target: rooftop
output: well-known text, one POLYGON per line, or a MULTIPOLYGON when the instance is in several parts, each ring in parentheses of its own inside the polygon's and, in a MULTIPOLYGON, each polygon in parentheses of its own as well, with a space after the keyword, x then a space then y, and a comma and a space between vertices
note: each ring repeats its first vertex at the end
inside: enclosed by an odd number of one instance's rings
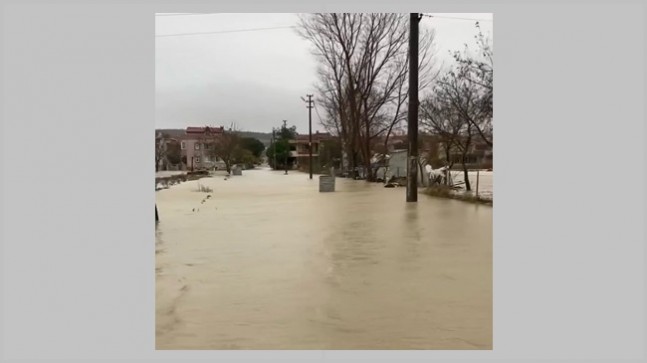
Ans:
POLYGON ((185 131, 187 135, 188 134, 196 134, 215 133, 224 133, 224 127, 220 126, 221 127, 213 127, 206 126, 202 127, 187 127, 185 131))

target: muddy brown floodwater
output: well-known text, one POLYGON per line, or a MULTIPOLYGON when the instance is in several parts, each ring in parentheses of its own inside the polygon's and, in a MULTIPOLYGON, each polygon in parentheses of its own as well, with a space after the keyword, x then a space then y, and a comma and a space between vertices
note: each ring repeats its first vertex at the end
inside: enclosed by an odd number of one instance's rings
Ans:
POLYGON ((384 188, 380 185, 338 178, 336 193, 319 193, 317 175, 310 181, 307 174, 275 172, 262 168, 228 179, 216 177, 187 182, 155 193, 161 221, 156 228, 156 349, 492 349, 492 207, 436 198, 420 194, 418 203, 405 203, 405 188, 384 188), (212 193, 196 192, 198 184, 212 188, 212 193))

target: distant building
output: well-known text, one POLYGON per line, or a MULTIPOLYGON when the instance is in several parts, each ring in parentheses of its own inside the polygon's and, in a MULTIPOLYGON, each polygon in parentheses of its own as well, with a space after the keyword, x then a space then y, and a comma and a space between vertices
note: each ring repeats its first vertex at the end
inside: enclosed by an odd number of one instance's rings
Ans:
MULTIPOLYGON (((419 156, 427 162, 428 161, 435 169, 453 163, 454 169, 462 167, 462 152, 458 147, 452 146, 449 151, 449 160, 444 145, 441 138, 436 135, 426 134, 421 133, 418 138, 419 156)), ((468 169, 485 169, 492 168, 493 162, 493 150, 492 146, 488 145, 478 136, 473 136, 470 147, 465 157, 468 169)), ((389 138, 387 145, 387 153, 392 153, 396 152, 400 153, 408 148, 408 139, 407 135, 396 135, 389 138)))
POLYGON ((213 155, 213 149, 217 143, 219 138, 225 132, 223 127, 211 127, 206 126, 202 127, 188 127, 185 129, 157 130, 157 134, 163 133, 169 136, 169 140, 173 140, 175 142, 179 142, 180 146, 181 162, 177 169, 183 170, 202 169, 225 169, 225 163, 219 158, 213 155))
MULTIPOLYGON (((476 137, 473 140, 465 156, 465 164, 468 169, 491 169, 493 166, 493 147, 484 142, 476 137)), ((462 150, 455 146, 450 148, 448 161, 444 143, 438 141, 436 154, 439 160, 446 165, 453 164, 453 169, 457 169, 462 168, 462 150)))
MULTIPOLYGON (((295 139, 289 141, 290 145, 290 157, 292 160, 295 168, 307 169, 309 166, 309 157, 310 147, 309 134, 304 135, 297 135, 295 139)), ((317 163, 321 146, 323 142, 335 138, 329 133, 320 133, 318 131, 312 134, 312 149, 313 163, 317 163)))
MULTIPOLYGON (((392 177, 407 177, 408 140, 406 135, 391 136, 388 141, 386 154, 376 153, 370 162, 375 171, 375 177, 388 180, 392 177)), ((438 136, 426 134, 420 134, 418 140, 420 161, 424 170, 424 165, 429 164, 435 169, 448 165, 453 164, 453 169, 462 169, 462 152, 455 146, 450 148, 448 161, 445 146, 438 136)), ((467 169, 490 169, 493 165, 493 148, 477 136, 474 136, 465 158, 467 169)), ((418 182, 422 182, 423 173, 418 164, 418 182)), ((379 150, 383 150, 384 139, 382 139, 379 150)))

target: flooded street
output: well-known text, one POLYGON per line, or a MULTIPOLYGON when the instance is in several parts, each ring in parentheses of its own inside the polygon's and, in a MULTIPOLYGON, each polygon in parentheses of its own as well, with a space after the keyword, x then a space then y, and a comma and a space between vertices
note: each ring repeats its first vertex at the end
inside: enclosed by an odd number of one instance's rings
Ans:
POLYGON ((247 171, 226 181, 222 176, 184 183, 156 192, 160 221, 156 229, 156 349, 492 349, 492 208, 453 200, 437 199, 419 193, 419 203, 405 203, 405 188, 384 189, 382 185, 337 178, 336 193, 318 193, 318 176, 309 181, 307 174, 292 172, 288 175, 263 169, 247 171), (214 189, 209 193, 196 191, 199 184, 214 189))

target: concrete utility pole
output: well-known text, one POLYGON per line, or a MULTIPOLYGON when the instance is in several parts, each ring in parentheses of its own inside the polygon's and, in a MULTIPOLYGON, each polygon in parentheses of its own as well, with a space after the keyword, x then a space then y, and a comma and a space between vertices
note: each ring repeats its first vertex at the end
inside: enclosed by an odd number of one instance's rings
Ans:
MULTIPOLYGON (((289 174, 288 173, 288 155, 290 151, 289 144, 289 140, 288 143, 288 147, 286 151, 285 158, 285 175, 289 174)), ((284 126, 283 124, 284 129, 288 130, 287 129, 287 125, 286 127, 287 121, 288 120, 283 120, 284 126)))
POLYGON ((408 118, 408 139, 409 143, 408 152, 407 175, 407 181, 406 202, 417 202, 417 170, 418 148, 418 94, 419 82, 418 78, 419 38, 419 22, 421 18, 421 14, 417 13, 410 13, 410 28, 409 51, 409 95, 408 118))
POLYGON ((312 99, 313 95, 311 94, 307 94, 308 100, 307 100, 302 97, 302 100, 308 104, 307 109, 308 107, 309 113, 309 179, 312 179, 313 175, 313 166, 312 153, 313 155, 312 148, 312 124, 311 109, 312 111, 314 101, 312 99))

